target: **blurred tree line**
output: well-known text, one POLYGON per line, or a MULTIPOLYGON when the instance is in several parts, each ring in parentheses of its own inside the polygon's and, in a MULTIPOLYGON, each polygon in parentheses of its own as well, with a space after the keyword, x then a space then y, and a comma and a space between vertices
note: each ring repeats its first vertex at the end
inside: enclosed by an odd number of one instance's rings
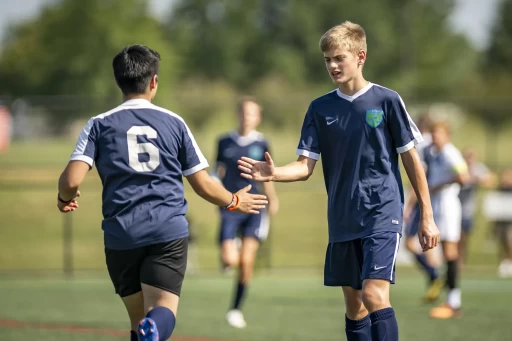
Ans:
POLYGON ((506 19, 512 15, 512 1, 504 0, 499 20, 494 28, 492 44, 487 51, 476 51, 463 36, 450 30, 448 18, 454 6, 454 0, 359 0, 356 7, 350 0, 243 0, 184 0, 176 2, 168 18, 160 22, 151 16, 146 0, 88 0, 86 4, 80 0, 60 0, 49 5, 35 18, 12 27, 0 51, 0 95, 30 98, 57 96, 54 100, 39 101, 59 128, 79 117, 88 117, 108 109, 120 101, 120 96, 112 76, 111 59, 126 44, 142 43, 158 51, 162 56, 159 94, 155 102, 179 113, 195 128, 200 128, 219 116, 233 114, 236 95, 250 93, 259 97, 263 104, 267 123, 277 127, 300 125, 309 101, 334 88, 325 70, 318 40, 328 28, 347 20, 362 24, 368 35, 368 61, 365 67, 365 75, 369 80, 397 90, 404 97, 418 102, 472 98, 472 105, 485 107, 490 116, 502 118, 504 114, 485 105, 489 98, 506 98, 512 85, 512 22, 506 19), (57 111, 55 103, 67 98, 69 102, 57 111))

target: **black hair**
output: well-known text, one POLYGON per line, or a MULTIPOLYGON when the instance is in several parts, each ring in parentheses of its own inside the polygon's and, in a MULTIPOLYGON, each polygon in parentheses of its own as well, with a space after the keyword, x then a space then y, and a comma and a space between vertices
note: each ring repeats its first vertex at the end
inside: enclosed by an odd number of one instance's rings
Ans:
POLYGON ((131 45, 126 47, 113 58, 113 70, 116 81, 123 94, 141 94, 145 92, 149 83, 153 76, 157 75, 159 66, 160 58, 159 53, 143 45, 131 45))

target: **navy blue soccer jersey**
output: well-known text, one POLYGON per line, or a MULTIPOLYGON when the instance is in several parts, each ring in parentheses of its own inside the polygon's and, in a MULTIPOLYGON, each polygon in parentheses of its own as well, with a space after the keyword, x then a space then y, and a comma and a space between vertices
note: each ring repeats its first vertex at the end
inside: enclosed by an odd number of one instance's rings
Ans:
POLYGON ((371 83, 351 97, 335 90, 313 101, 306 114, 301 133, 297 154, 318 160, 322 154, 322 162, 325 184, 328 195, 328 221, 330 242, 342 242, 365 237, 378 232, 401 232, 402 225, 404 196, 400 173, 398 154, 409 150, 424 139, 409 115, 401 98, 395 91, 371 83))
POLYGON ((171 111, 158 107, 143 99, 132 99, 114 109, 90 119, 80 135, 71 159, 86 162, 91 168, 95 164, 103 185, 102 204, 104 238, 105 246, 111 249, 130 249, 173 240, 188 237, 188 224, 185 218, 187 211, 182 176, 188 176, 209 166, 187 125, 181 117, 171 111))
POLYGON ((241 136, 237 133, 233 132, 219 139, 216 160, 217 164, 223 166, 225 170, 225 174, 222 180, 223 185, 231 192, 236 192, 250 184, 252 185, 250 193, 257 193, 261 192, 260 188, 261 184, 251 180, 241 177, 237 162, 241 157, 246 156, 259 161, 265 161, 264 153, 269 151, 268 143, 261 133, 255 131, 246 136, 241 136))

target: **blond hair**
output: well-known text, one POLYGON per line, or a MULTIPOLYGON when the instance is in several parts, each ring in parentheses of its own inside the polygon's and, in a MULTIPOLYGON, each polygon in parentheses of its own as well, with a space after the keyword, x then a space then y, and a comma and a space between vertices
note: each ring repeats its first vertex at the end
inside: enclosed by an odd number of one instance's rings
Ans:
POLYGON ((328 30, 321 38, 319 43, 321 52, 324 52, 341 47, 344 47, 351 52, 357 54, 360 50, 367 51, 366 36, 365 32, 362 26, 348 21, 346 21, 340 25, 335 26, 328 30))
POLYGON ((244 109, 245 104, 250 102, 254 103, 259 107, 260 111, 262 111, 262 107, 255 97, 253 96, 247 95, 246 95, 239 97, 239 98, 237 102, 236 109, 237 113, 241 113, 244 109))
POLYGON ((451 130, 450 125, 448 121, 435 121, 431 126, 431 130, 432 132, 435 130, 439 129, 444 130, 447 134, 451 134, 451 130))

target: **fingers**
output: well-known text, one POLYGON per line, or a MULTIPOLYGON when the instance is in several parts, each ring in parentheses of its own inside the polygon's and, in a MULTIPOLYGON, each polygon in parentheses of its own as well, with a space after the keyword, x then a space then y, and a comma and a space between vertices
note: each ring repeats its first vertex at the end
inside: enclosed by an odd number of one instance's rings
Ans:
POLYGON ((420 230, 418 233, 419 242, 421 247, 424 252, 425 250, 425 241, 423 233, 420 230))
POLYGON ((241 165, 240 166, 239 164, 238 169, 246 173, 250 173, 248 174, 252 173, 252 170, 251 169, 241 165))
POLYGON ((265 152, 265 154, 264 155, 266 160, 268 164, 272 166, 273 164, 274 166, 274 163, 269 153, 270 152, 265 152))
POLYGON ((241 158, 238 162, 240 165, 240 162, 244 162, 248 164, 249 166, 252 165, 253 165, 259 161, 256 161, 256 160, 246 157, 241 157, 241 158))
POLYGON ((266 202, 264 203, 268 203, 268 200, 266 196, 264 195, 256 194, 253 194, 249 195, 250 199, 257 201, 255 200, 262 200, 266 202))
POLYGON ((237 161, 237 163, 240 170, 241 168, 239 167, 244 167, 244 169, 247 169, 247 172, 251 172, 253 167, 253 164, 240 160, 237 161))
POLYGON ((253 177, 253 176, 249 174, 245 173, 241 173, 241 175, 240 173, 241 177, 248 179, 251 179, 252 181, 253 177))

